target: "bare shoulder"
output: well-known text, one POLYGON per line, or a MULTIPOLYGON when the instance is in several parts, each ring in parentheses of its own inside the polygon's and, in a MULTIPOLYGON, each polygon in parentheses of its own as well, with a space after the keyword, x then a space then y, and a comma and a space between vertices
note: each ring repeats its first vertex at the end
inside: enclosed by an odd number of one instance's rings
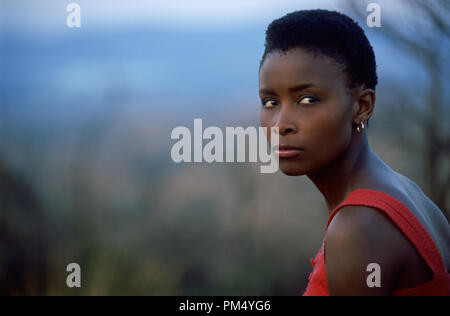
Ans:
MULTIPOLYGON (((447 271, 450 271, 450 227, 444 213, 422 190, 415 182, 406 176, 393 170, 388 167, 381 167, 374 173, 370 180, 360 184, 361 187, 385 193, 403 204, 416 218, 430 235, 438 249, 444 261, 447 271)), ((413 250, 410 246, 409 255, 411 260, 413 250)))
POLYGON ((390 295, 395 288, 397 280, 407 256, 406 250, 410 247, 408 240, 383 212, 375 208, 360 206, 344 206, 334 217, 328 228, 326 236, 326 273, 330 294, 335 295, 390 295), (383 286, 379 288, 371 288, 367 286, 368 266, 373 263, 377 264, 383 273, 383 286))
POLYGON ((444 210, 439 208, 421 189, 416 183, 407 177, 399 173, 395 173, 401 181, 403 192, 397 195, 391 195, 404 204, 415 216, 430 235, 437 247, 444 261, 447 271, 450 271, 450 226, 444 214, 444 210))

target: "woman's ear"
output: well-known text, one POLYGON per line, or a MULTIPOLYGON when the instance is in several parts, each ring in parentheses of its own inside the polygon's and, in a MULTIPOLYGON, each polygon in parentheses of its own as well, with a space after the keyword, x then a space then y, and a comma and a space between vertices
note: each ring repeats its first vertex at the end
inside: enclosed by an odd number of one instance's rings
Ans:
POLYGON ((357 96, 356 103, 353 120, 355 124, 359 124, 362 122, 367 122, 372 115, 376 98, 375 90, 369 89, 361 88, 357 96))

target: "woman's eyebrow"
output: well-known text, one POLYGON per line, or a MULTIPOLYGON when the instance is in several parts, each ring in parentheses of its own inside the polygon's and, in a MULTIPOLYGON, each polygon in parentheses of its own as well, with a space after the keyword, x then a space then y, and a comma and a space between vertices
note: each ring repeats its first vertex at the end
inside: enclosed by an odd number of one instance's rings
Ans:
POLYGON ((314 86, 312 83, 302 83, 304 84, 300 84, 293 87, 289 88, 289 92, 297 92, 311 87, 314 86))
POLYGON ((276 95, 278 94, 268 89, 264 88, 263 88, 259 90, 260 94, 272 95, 276 95))
MULTIPOLYGON (((289 88, 289 92, 297 92, 311 87, 315 86, 314 84, 310 83, 302 83, 289 88)), ((263 88, 259 90, 260 94, 273 95, 278 95, 277 93, 265 88, 263 88)))

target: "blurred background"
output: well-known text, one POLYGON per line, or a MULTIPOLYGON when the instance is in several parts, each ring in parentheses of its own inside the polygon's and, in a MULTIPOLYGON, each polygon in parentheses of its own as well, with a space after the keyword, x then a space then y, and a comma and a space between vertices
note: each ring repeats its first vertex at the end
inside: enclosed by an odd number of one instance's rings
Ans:
POLYGON ((250 163, 176 164, 170 158, 170 133, 175 126, 193 127, 193 118, 203 118, 203 126, 259 126, 258 68, 264 47, 264 31, 272 20, 294 10, 318 8, 338 10, 352 16, 364 29, 375 50, 379 75, 375 113, 370 122, 369 141, 375 152, 391 167, 416 182, 448 217, 450 208, 449 49, 449 1, 376 1, 381 7, 381 28, 368 28, 366 22, 368 1, 210 0, 119 0, 74 1, 81 6, 81 28, 68 28, 66 7, 71 1, 0 0, 0 294, 24 295, 301 295, 312 267, 309 260, 320 248, 328 212, 322 196, 307 178, 259 173, 259 165, 250 163), (82 289, 69 289, 66 285, 66 265, 72 262, 80 263, 82 273, 82 289))

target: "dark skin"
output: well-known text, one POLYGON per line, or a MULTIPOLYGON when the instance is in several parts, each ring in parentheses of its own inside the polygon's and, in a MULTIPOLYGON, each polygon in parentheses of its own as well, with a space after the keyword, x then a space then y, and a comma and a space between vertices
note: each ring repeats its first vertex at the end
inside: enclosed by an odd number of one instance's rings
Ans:
MULTIPOLYGON (((262 127, 279 127, 279 143, 303 148, 302 154, 295 157, 280 158, 279 165, 283 173, 290 176, 306 175, 324 196, 330 213, 355 189, 364 188, 385 192, 401 201, 420 219, 424 218, 424 211, 431 220, 423 224, 434 238, 440 242, 438 246, 448 269, 448 226, 442 224, 442 218, 425 197, 414 183, 390 169, 371 149, 368 143, 367 132, 357 133, 356 126, 372 117, 375 101, 375 92, 361 85, 349 88, 346 71, 330 57, 315 55, 301 48, 294 48, 284 53, 272 52, 268 54, 261 67, 259 74, 260 99, 262 104, 260 118, 262 127), (415 190, 419 200, 412 200, 406 193, 415 190), (415 205, 420 203, 426 206, 420 210, 415 205)), ((395 225, 380 211, 371 207, 345 206, 338 212, 328 229, 326 237, 326 269, 328 285, 330 295, 391 295, 394 290, 407 288, 431 281, 433 274, 414 247, 395 225), (370 289, 366 284, 368 273, 365 269, 369 263, 379 263, 382 273, 382 287, 370 289)))

